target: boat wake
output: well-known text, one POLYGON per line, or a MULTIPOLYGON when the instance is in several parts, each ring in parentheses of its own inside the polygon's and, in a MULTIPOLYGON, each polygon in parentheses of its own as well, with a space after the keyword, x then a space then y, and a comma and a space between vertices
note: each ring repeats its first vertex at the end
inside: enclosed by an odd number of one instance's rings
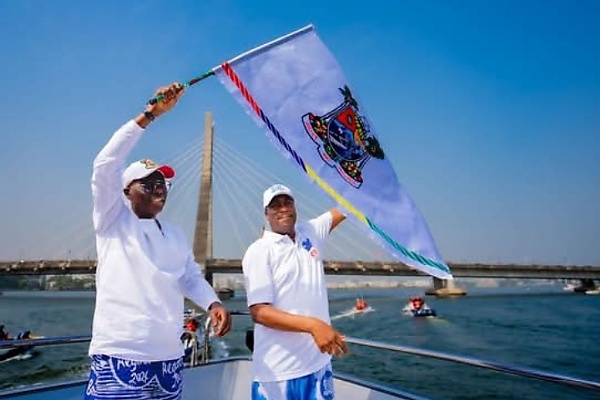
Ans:
POLYGON ((331 321, 343 318, 354 318, 355 316, 375 311, 375 309, 369 306, 365 307, 367 308, 360 310, 355 309, 357 308, 352 308, 348 310, 342 312, 332 317, 331 316, 331 321))
POLYGON ((4 359, 0 361, 0 364, 6 363, 12 361, 21 361, 30 359, 36 355, 37 353, 33 351, 28 351, 28 352, 16 355, 12 357, 4 359))

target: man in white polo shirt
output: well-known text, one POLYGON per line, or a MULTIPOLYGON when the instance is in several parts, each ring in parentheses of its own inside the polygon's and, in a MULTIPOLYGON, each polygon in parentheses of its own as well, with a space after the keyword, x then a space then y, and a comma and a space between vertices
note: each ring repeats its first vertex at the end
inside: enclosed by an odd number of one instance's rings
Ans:
POLYGON ((263 206, 271 231, 265 231, 263 236, 248 248, 242 262, 248 303, 255 324, 254 337, 252 400, 283 400, 291 398, 301 400, 333 399, 333 379, 331 369, 331 356, 345 354, 347 350, 343 335, 333 328, 330 324, 327 290, 321 253, 322 242, 328 235, 345 217, 339 210, 333 209, 312 220, 296 225, 297 216, 293 192, 285 186, 278 184, 270 187, 263 193, 263 206))
POLYGON ((90 347, 91 369, 84 399, 181 399, 182 390, 183 346, 180 340, 183 329, 184 295, 209 312, 215 324, 216 335, 225 335, 231 328, 230 313, 221 305, 215 292, 202 275, 199 265, 195 263, 191 247, 182 231, 157 217, 164 207, 174 170, 167 165, 159 166, 147 159, 135 162, 124 169, 126 157, 152 121, 172 108, 183 93, 183 88, 179 83, 159 89, 155 94, 164 97, 117 130, 94 160, 92 177, 93 217, 98 257, 96 276, 96 302, 90 347))

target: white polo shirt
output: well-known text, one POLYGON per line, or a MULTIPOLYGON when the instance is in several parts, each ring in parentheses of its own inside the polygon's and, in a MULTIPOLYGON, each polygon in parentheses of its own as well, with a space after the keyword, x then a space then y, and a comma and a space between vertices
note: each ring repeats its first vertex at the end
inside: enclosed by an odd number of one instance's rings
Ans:
MULTIPOLYGON (((292 241, 289 236, 268 231, 248 248, 242 262, 248 301, 248 306, 268 302, 278 309, 292 314, 315 317, 330 324, 328 297, 321 253, 323 240, 328 236, 332 221, 332 214, 328 212, 316 218, 296 225, 296 242, 292 241)), ((266 382, 292 379, 310 374, 319 370, 331 361, 331 356, 320 352, 311 335, 306 333, 279 331, 256 323, 254 334, 253 370, 254 380, 266 382)))
POLYGON ((183 327, 184 295, 205 309, 218 299, 214 291, 204 278, 198 265, 195 261, 188 241, 181 230, 161 220, 161 229, 154 219, 139 219, 131 210, 123 194, 122 179, 125 158, 144 130, 131 120, 117 131, 95 159, 92 180, 93 206, 93 219, 96 236, 98 263, 96 274, 96 301, 89 355, 102 354, 137 361, 157 361, 177 359, 183 355, 183 346, 180 340, 183 327))

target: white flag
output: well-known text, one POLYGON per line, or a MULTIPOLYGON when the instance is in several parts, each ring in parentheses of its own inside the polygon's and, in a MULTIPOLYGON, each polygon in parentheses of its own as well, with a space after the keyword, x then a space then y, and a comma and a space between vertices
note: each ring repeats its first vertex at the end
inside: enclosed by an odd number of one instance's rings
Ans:
POLYGON ((215 68, 216 75, 260 126, 264 127, 279 149, 336 201, 363 224, 392 255, 402 262, 426 273, 444 279, 452 279, 450 270, 441 257, 422 215, 399 182, 392 166, 387 158, 386 149, 381 145, 361 107, 361 103, 351 87, 338 63, 317 35, 311 25, 243 54, 215 68))

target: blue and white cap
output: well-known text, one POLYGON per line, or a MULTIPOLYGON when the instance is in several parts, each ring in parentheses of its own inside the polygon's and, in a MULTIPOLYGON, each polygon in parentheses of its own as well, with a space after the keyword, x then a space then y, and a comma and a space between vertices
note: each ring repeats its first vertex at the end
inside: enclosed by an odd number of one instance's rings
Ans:
POLYGON ((273 199, 275 197, 279 195, 286 195, 294 199, 292 191, 287 187, 281 184, 275 184, 268 188, 263 194, 263 208, 267 207, 273 199))

